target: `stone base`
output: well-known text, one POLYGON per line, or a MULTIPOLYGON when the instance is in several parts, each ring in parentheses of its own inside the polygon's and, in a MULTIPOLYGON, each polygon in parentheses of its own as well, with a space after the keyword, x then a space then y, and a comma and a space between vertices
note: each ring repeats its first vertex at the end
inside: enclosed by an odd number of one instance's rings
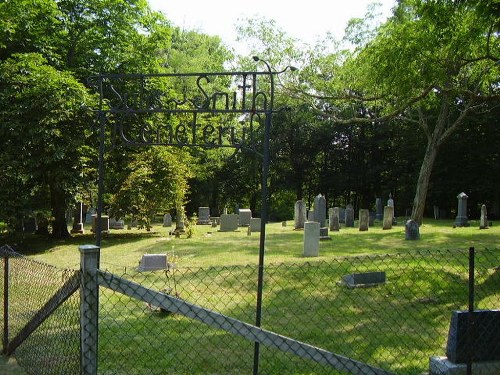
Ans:
MULTIPOLYGON (((434 356, 430 358, 429 369, 429 375, 466 375, 467 364, 458 364, 450 362, 447 357, 434 356)), ((500 361, 489 361, 485 362, 477 362, 472 364, 472 374, 477 375, 495 375, 500 374, 500 361)))
POLYGON ((74 234, 78 233, 79 234, 83 234, 84 232, 84 224, 82 223, 76 223, 71 230, 71 233, 74 234))

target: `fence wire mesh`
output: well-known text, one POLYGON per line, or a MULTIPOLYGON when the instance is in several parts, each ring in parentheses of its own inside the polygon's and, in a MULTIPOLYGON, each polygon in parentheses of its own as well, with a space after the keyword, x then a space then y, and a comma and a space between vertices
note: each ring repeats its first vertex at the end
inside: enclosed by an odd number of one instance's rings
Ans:
MULTIPOLYGON (((302 359, 322 354, 316 347, 335 354, 394 374, 422 374, 428 372, 430 356, 445 356, 451 315, 454 310, 467 311, 469 265, 468 251, 422 251, 404 254, 339 258, 329 261, 268 265, 265 269, 262 328, 277 333, 285 338, 274 335, 275 345, 292 353, 264 345, 260 346, 259 374, 303 374, 378 373, 348 361, 343 368, 351 368, 352 372, 335 370, 319 361, 302 359), (348 275, 374 273, 385 273, 385 283, 368 287, 347 285, 348 275), (287 337, 309 344, 313 354, 309 354, 308 347, 286 341, 287 337)), ((254 347, 252 333, 242 322, 254 323, 255 319, 256 289, 258 270, 256 266, 233 266, 146 272, 129 269, 110 277, 125 280, 134 298, 101 286, 98 293, 99 301, 98 326, 82 327, 85 332, 98 332, 98 374, 252 374, 254 347), (247 339, 215 327, 216 313, 223 317, 221 327, 240 330, 247 339), (159 303, 142 301, 146 294, 153 295, 159 303), (175 300, 162 295, 188 303, 175 311, 175 300), (200 306, 213 312, 209 313, 192 305, 200 306)), ((79 293, 75 293, 61 304, 15 350, 16 359, 28 374, 80 374, 80 322, 85 322, 85 312, 81 321, 79 293)), ((78 271, 58 269, 18 255, 5 246, 0 251, 2 258, 0 273, 3 279, 7 275, 7 284, 0 284, 2 297, 8 284, 8 340, 23 332, 24 328, 73 277, 79 277, 78 271)), ((484 250, 475 252, 475 309, 498 309, 500 305, 500 250, 484 250)), ((498 332, 498 324, 475 333, 475 342, 466 344, 477 352, 482 350, 487 332, 498 332)), ((500 353, 500 342, 496 341, 491 353, 500 353)), ((2 315, 2 340, 5 333, 5 321, 2 315)), ((95 299, 97 290, 88 295, 95 299)), ((262 341, 270 340, 271 334, 262 341)))
MULTIPOLYGON (((451 314, 453 310, 467 310, 468 296, 468 251, 429 251, 395 255, 342 258, 327 262, 312 262, 266 266, 263 313, 263 328, 397 374, 423 374, 429 369, 429 356, 445 354, 451 314), (348 287, 341 282, 343 276, 374 271, 385 272, 386 283, 371 287, 348 287)), ((253 362, 253 344, 241 338, 123 295, 101 288, 100 295, 99 370, 107 374, 161 374, 166 372, 180 374, 251 373, 253 362)), ((202 269, 174 269, 167 272, 138 272, 130 269, 120 276, 143 286, 175 296, 185 301, 249 323, 254 322, 257 267, 242 266, 202 269)), ((476 309, 497 309, 500 305, 500 250, 477 251, 475 272, 476 282, 475 293, 476 309)), ((260 374, 326 374, 337 373, 329 367, 261 345, 260 374)))
MULTIPOLYGON (((6 245, 0 248, 1 263, 0 270, 2 303, 4 299, 4 281, 6 276, 8 281, 8 340, 23 336, 23 330, 44 308, 54 295, 71 279, 78 276, 78 271, 57 268, 19 255, 6 245), (8 264, 7 275, 5 264, 6 260, 8 264)), ((59 374, 63 375, 79 373, 80 334, 79 301, 79 294, 73 294, 49 315, 40 317, 41 324, 15 349, 15 356, 18 363, 28 374, 39 375, 59 374)), ((2 311, 1 321, 2 327, 2 343, 5 339, 5 323, 4 308, 2 311)))

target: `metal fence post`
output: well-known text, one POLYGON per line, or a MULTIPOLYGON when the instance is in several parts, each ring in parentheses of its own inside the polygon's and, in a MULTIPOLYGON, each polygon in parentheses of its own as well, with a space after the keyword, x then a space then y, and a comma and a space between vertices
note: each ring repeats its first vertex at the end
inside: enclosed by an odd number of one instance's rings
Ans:
POLYGON ((467 354, 466 375, 472 375, 472 370, 473 356, 475 343, 474 336, 475 332, 474 321, 474 295, 475 273, 475 251, 474 247, 469 247, 469 267, 468 290, 468 310, 467 331, 467 335, 466 339, 467 343, 467 354))
POLYGON ((81 375, 97 375, 98 339, 98 316, 99 292, 97 280, 97 269, 100 250, 100 247, 93 245, 83 245, 79 247, 81 263, 80 308, 80 332, 81 336, 80 359, 80 371, 81 375))
POLYGON ((9 341, 9 259, 8 255, 4 255, 4 269, 3 292, 3 297, 4 301, 3 306, 3 326, 4 324, 3 331, 3 354, 7 353, 8 349, 9 341))

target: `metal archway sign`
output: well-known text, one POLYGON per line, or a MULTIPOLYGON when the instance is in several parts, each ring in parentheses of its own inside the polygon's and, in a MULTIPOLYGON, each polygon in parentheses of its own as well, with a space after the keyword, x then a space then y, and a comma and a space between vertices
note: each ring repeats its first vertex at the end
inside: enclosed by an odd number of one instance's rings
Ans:
MULTIPOLYGON (((266 70, 261 71, 155 74, 105 74, 89 77, 88 82, 99 92, 99 105, 96 111, 99 130, 98 193, 96 231, 96 246, 101 247, 102 231, 101 219, 103 208, 104 182, 104 154, 111 149, 122 145, 133 146, 161 146, 213 148, 232 148, 237 151, 243 149, 248 150, 262 157, 261 226, 260 230, 257 295, 255 325, 260 328, 261 322, 265 245, 265 228, 268 210, 269 139, 274 109, 274 95, 275 77, 288 69, 295 70, 292 66, 280 71, 274 71, 266 61, 253 57, 254 61, 264 63, 266 70)), ((259 344, 255 342, 254 353, 254 374, 258 374, 259 356, 259 344)))

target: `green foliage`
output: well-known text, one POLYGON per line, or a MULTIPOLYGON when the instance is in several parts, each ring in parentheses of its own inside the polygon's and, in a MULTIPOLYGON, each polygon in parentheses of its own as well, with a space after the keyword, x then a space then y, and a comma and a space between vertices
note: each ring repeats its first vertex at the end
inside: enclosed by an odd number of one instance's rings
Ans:
POLYGON ((86 88, 69 73, 59 71, 48 65, 46 60, 38 54, 19 54, 0 62, 0 100, 3 104, 0 110, 0 137, 1 141, 0 166, 3 175, 0 213, 11 226, 15 226, 25 210, 44 209, 51 208, 55 227, 65 224, 64 212, 77 190, 81 165, 81 150, 89 133, 88 124, 92 122, 91 115, 84 107, 92 104, 93 98, 87 93, 86 88))
POLYGON ((183 204, 188 190, 188 178, 190 177, 189 158, 186 153, 175 152, 166 148, 148 148, 131 156, 125 166, 127 172, 122 180, 117 183, 117 189, 110 203, 110 211, 113 216, 119 218, 128 215, 145 223, 148 228, 152 219, 157 212, 166 212, 183 204))

